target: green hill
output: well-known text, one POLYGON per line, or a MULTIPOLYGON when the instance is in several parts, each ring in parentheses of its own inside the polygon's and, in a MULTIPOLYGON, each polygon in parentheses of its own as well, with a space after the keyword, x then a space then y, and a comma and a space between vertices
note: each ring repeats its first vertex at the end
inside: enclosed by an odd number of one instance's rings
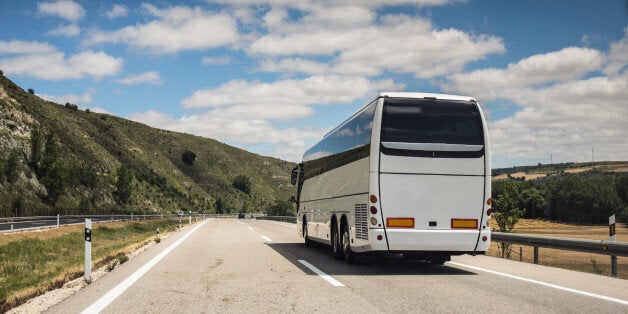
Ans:
POLYGON ((77 106, 72 104, 60 105, 40 99, 33 91, 27 92, 0 74, 0 216, 100 213, 124 212, 147 213, 174 213, 181 210, 207 213, 222 212, 262 212, 276 201, 286 201, 293 191, 289 181, 289 172, 293 165, 289 162, 255 154, 206 138, 158 129, 110 115, 78 110, 77 106), (250 189, 233 187, 236 176, 250 180, 250 189))

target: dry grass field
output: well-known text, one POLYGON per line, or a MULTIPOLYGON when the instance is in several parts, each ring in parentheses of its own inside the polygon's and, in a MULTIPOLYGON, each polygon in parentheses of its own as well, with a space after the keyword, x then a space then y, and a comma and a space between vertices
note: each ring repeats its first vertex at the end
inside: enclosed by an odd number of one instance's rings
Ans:
MULTIPOLYGON (((82 276, 84 259, 84 226, 80 225, 73 226, 63 226, 57 229, 46 229, 11 233, 0 236, 0 313, 20 304, 33 297, 62 286, 65 282, 82 276)), ((176 219, 162 219, 158 220, 111 222, 94 224, 93 232, 92 253, 92 263, 95 268, 107 265, 113 268, 117 263, 121 263, 128 259, 127 255, 146 243, 156 239, 156 229, 160 228, 163 233, 171 232, 179 226, 176 219)))
MULTIPOLYGON (((539 248, 539 263, 543 265, 593 273, 610 276, 610 256, 598 254, 593 254, 543 248, 539 248)), ((567 224, 528 219, 521 219, 515 227, 515 232, 522 234, 531 234, 545 236, 599 240, 609 240, 608 226, 595 226, 567 224)), ((533 263, 533 247, 516 245, 512 245, 511 259, 516 260, 520 259, 519 253, 521 247, 523 252, 523 261, 533 263)), ((618 278, 628 279, 628 257, 618 257, 618 278)), ((622 224, 617 224, 617 241, 628 242, 628 227, 622 224)), ((492 242, 488 255, 493 256, 500 256, 500 251, 496 242, 492 242)), ((494 219, 491 222, 492 230, 496 230, 497 226, 494 219)))

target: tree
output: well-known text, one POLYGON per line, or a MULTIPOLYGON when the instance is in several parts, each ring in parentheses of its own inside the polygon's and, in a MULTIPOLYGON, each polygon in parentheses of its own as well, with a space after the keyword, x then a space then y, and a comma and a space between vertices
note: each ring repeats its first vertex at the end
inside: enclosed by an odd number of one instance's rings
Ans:
POLYGON ((42 178, 41 181, 46 188, 47 192, 47 200, 49 204, 54 205, 57 201, 60 196, 64 194, 70 178, 69 174, 69 170, 61 160, 54 160, 46 169, 45 173, 42 178))
POLYGON ((30 88, 28 90, 29 95, 30 94, 34 94, 35 93, 34 89, 30 88))
MULTIPOLYGON (((497 212, 494 216, 499 228, 499 232, 511 232, 518 221, 524 213, 524 210, 520 209, 517 202, 519 194, 517 187, 513 182, 505 182, 503 186, 503 192, 494 198, 493 206, 493 210, 497 212)), ((502 255, 502 257, 510 257, 510 244, 505 243, 501 243, 500 247, 502 255)))
POLYGON ((233 182, 233 186, 238 189, 247 194, 251 194, 251 182, 249 178, 245 175, 240 175, 236 176, 233 182))
POLYGON ((523 209, 524 213, 524 217, 534 219, 538 217, 544 217, 544 210, 546 206, 546 202, 540 190, 534 187, 532 187, 522 191, 519 195, 518 200, 518 204, 519 208, 523 209))
POLYGON ((274 204, 268 208, 267 213, 269 216, 295 216, 295 214, 292 201, 284 200, 276 199, 278 200, 275 200, 274 204))
POLYGON ((17 181, 20 171, 21 171, 20 162, 21 153, 19 149, 13 148, 10 152, 7 160, 4 166, 4 175, 9 183, 13 183, 17 181))
POLYGON ((185 164, 189 165, 193 165, 194 161, 195 161, 196 155, 195 153, 189 150, 186 150, 182 155, 182 160, 185 164))
POLYGON ((129 169, 125 165, 121 165, 117 170, 117 178, 115 184, 115 189, 113 194, 118 204, 123 205, 128 203, 130 199, 132 192, 132 185, 133 175, 129 169))
POLYGON ((72 104, 68 102, 66 102, 65 107, 72 110, 76 111, 78 110, 78 106, 74 104, 72 104))

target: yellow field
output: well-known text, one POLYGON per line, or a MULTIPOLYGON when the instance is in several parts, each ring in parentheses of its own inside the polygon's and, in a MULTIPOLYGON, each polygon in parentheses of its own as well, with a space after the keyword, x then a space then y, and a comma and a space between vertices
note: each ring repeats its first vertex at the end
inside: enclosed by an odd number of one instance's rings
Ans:
MULTIPOLYGON (((521 219, 514 229, 516 233, 525 234, 531 234, 545 236, 599 240, 609 240, 608 226, 596 226, 578 225, 557 223, 538 220, 526 219, 521 219)), ((539 248, 539 263, 543 265, 594 273, 610 276, 610 256, 598 254, 593 254, 551 249, 543 248, 539 248)), ((520 259, 519 253, 521 247, 523 251, 523 261, 533 263, 533 247, 517 245, 512 245, 511 259, 516 260, 520 259)), ((628 279, 628 257, 618 257, 618 278, 628 279)), ((622 224, 617 224, 617 241, 628 242, 628 228, 622 224)), ((501 252, 498 248, 497 243, 493 242, 488 252, 489 256, 500 256, 501 252)), ((496 230, 497 226, 494 219, 491 222, 492 230, 496 230)))

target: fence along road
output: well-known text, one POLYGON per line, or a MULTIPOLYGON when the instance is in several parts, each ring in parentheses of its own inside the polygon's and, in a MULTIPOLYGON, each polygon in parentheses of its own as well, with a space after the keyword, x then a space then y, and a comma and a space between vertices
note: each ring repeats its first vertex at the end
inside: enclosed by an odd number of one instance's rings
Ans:
MULTIPOLYGON (((212 219, 188 235, 201 222, 188 227, 159 243, 50 309, 54 313, 81 312, 119 285, 183 237, 187 238, 165 255, 115 299, 107 300, 102 313, 131 312, 267 312, 286 311, 309 312, 316 310, 328 312, 353 311, 393 312, 402 311, 425 312, 532 312, 628 312, 628 281, 613 278, 482 256, 467 256, 455 257, 443 267, 395 258, 370 261, 360 265, 350 265, 333 259, 327 248, 305 248, 292 224, 256 220, 212 219)), ((92 241, 97 242, 98 235, 94 233, 92 241)))

